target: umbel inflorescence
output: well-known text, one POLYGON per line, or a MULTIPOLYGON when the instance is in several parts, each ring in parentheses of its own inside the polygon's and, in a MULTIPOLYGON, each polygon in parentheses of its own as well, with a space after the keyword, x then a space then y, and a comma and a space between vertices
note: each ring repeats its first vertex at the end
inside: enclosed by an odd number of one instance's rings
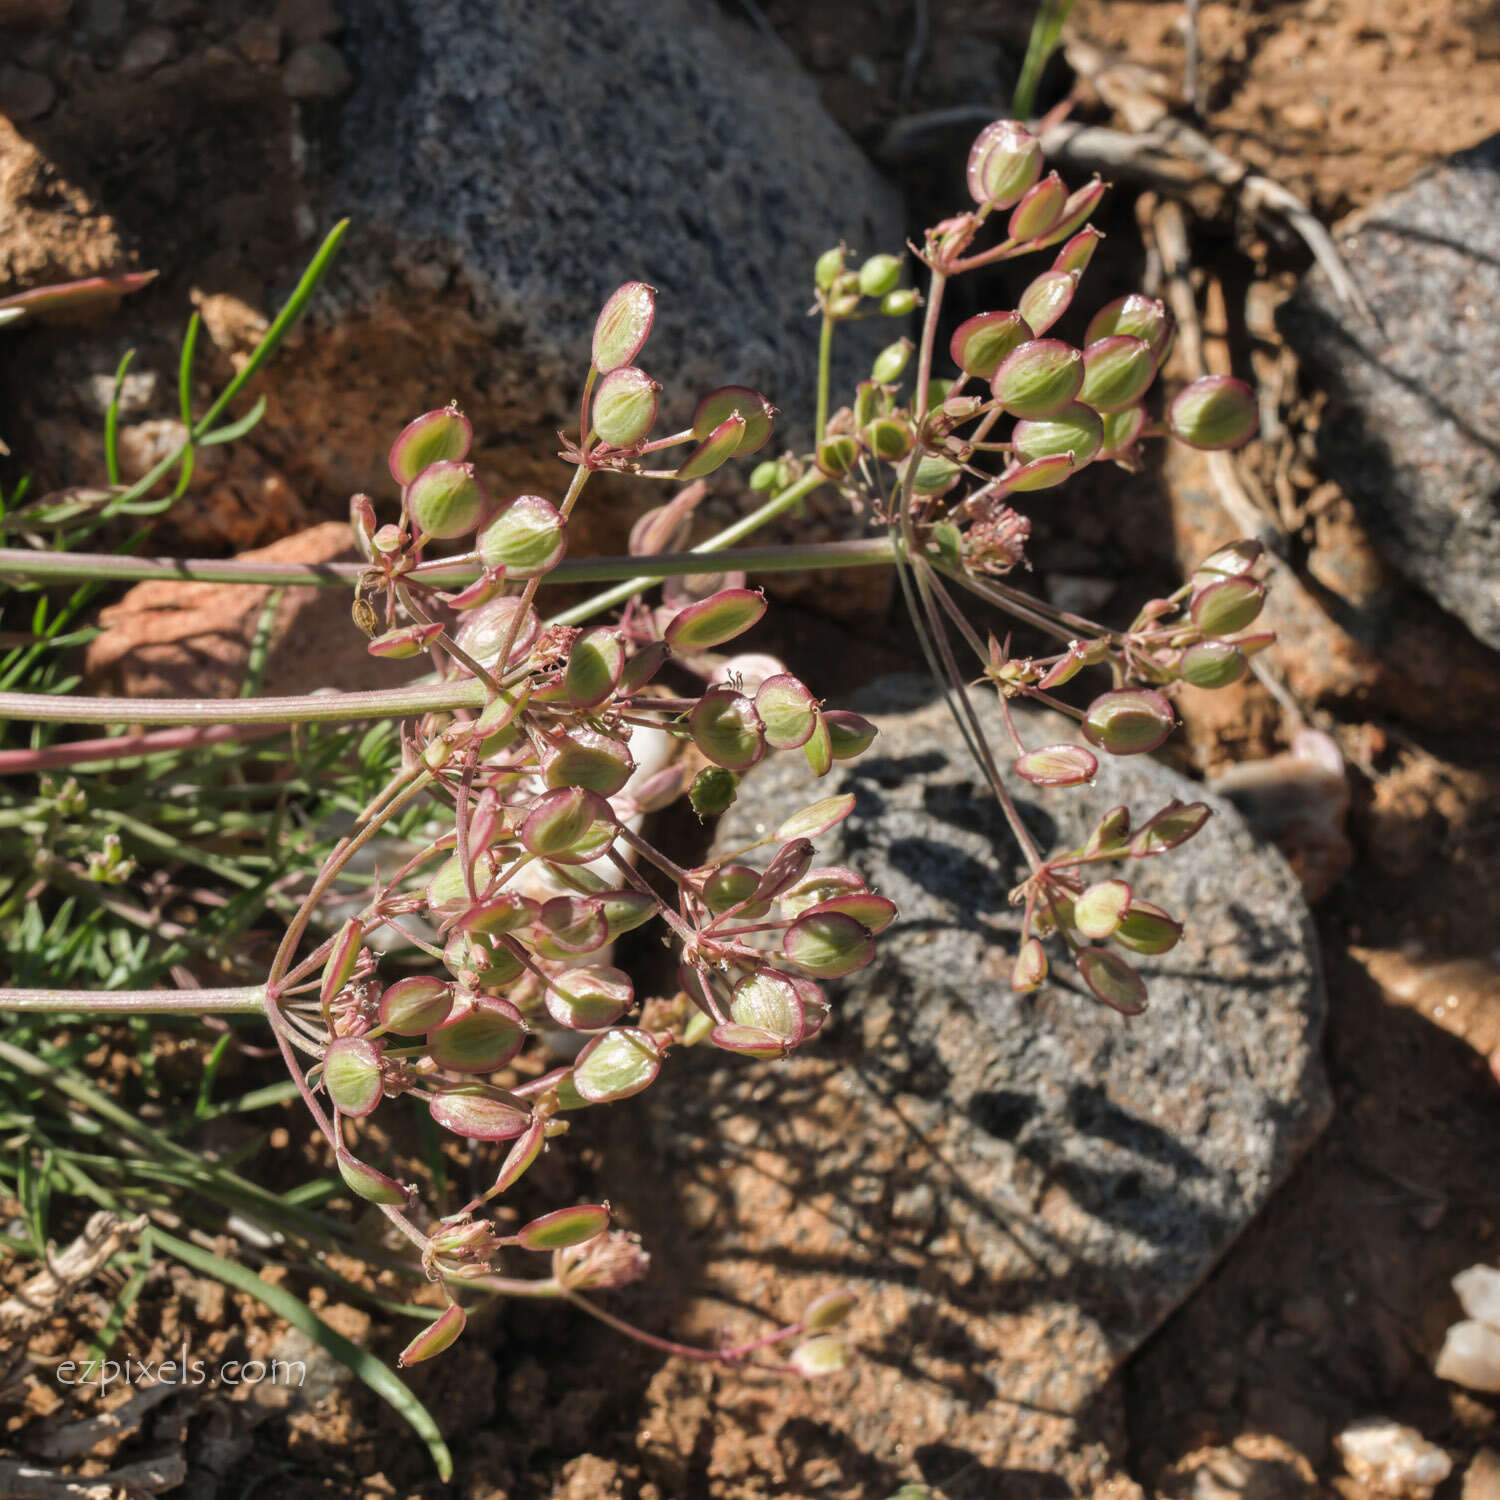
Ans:
MULTIPOLYGON (((645 819, 682 795, 706 818, 732 804, 740 776, 769 754, 802 755, 819 778, 870 745, 876 729, 765 657, 723 654, 768 607, 743 570, 769 559, 732 546, 821 487, 836 489, 875 529, 868 540, 777 548, 778 566, 891 566, 958 725, 1021 847, 1029 872, 1011 896, 1025 916, 1011 984, 1029 993, 1065 955, 1099 1001, 1133 1014, 1147 1003, 1135 960, 1173 947, 1182 923, 1100 866, 1137 865, 1180 846, 1205 824, 1204 804, 1105 809, 1082 848, 1041 851, 1006 789, 1009 775, 1046 787, 1090 786, 1100 756, 1151 752, 1172 732, 1176 684, 1215 688, 1238 682, 1273 636, 1253 630, 1265 596, 1254 542, 1222 546, 1169 598, 1147 600, 1124 630, 1065 612, 1005 581, 1025 561, 1031 505, 1091 463, 1136 468, 1145 441, 1167 435, 1199 448, 1234 448, 1255 433, 1255 401, 1242 382, 1217 376, 1191 383, 1155 418, 1148 401, 1174 333, 1162 302, 1132 294, 1095 311, 1076 346, 1055 335, 1102 237, 1087 222, 1105 190, 1097 179, 1070 193, 1023 125, 1001 120, 979 134, 967 164, 972 206, 932 227, 912 253, 926 272, 922 290, 901 286, 901 259, 828 250, 813 269, 821 334, 813 450, 765 457, 777 414, 760 392, 730 385, 701 396, 689 428, 654 438, 661 386, 638 364, 656 312, 652 287, 625 283, 599 313, 575 431, 563 435, 559 457, 572 473, 560 496, 492 495, 470 459, 471 423, 452 405, 416 417, 395 437, 388 463, 401 507, 389 520, 363 495, 351 507, 363 562, 352 611, 376 657, 428 657, 434 682, 390 704, 404 719, 400 768, 322 866, 290 921, 258 1001, 350 1191, 375 1204, 416 1246, 448 1309, 407 1348, 407 1362, 435 1355, 463 1331, 463 1291, 567 1297, 639 1337, 584 1296, 642 1275, 646 1254, 600 1204, 564 1207, 504 1234, 490 1212, 580 1110, 628 1098, 651 1086, 674 1048, 698 1045, 774 1060, 815 1039, 831 1012, 826 985, 868 964, 896 909, 849 868, 818 864, 815 840, 852 812, 853 796, 832 790, 753 845, 687 869, 652 840, 645 819), (598 471, 679 486, 636 525, 622 583, 547 619, 538 592, 565 564, 571 521, 598 471), (403 1099, 492 1161, 485 1189, 461 1206, 431 1205, 368 1160, 366 1120, 403 1099), (839 324, 922 311, 920 337, 886 346, 848 403, 830 411, 830 351, 839 324), (968 317, 939 347, 941 307, 953 277, 1035 253, 1048 259, 1012 307, 968 317), (752 515, 688 552, 694 510, 721 465, 761 453, 749 486, 765 499, 752 515), (644 1001, 612 958, 617 939, 654 923, 677 961, 677 993, 644 1001), (1008 705, 1028 697, 1077 719, 1083 743, 1025 744, 1008 705), (1042 654, 1013 655, 1008 634, 977 630, 952 591, 973 595, 1055 643, 1042 654), (352 861, 373 844, 383 855, 357 910, 333 930, 324 914, 352 861), (396 855, 377 840, 419 798, 434 810, 430 839, 396 855), (988 745, 969 692, 978 683, 998 691, 1009 743, 988 745), (550 1254, 550 1275, 525 1282, 497 1274, 508 1248, 550 1254), (402 973, 382 954, 404 944, 402 973)), ((832 1293, 765 1338, 704 1355, 731 1361, 786 1348, 781 1365, 812 1375, 841 1366, 848 1294, 832 1293)), ((368 715, 371 696, 353 695, 345 717, 368 715)), ((307 717, 342 713, 326 698, 307 717)))

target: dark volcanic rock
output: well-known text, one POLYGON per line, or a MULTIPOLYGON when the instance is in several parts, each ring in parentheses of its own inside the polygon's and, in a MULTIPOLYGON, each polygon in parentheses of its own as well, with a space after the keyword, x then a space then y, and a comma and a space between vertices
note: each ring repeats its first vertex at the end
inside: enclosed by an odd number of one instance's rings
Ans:
MULTIPOLYGON (((749 774, 718 835, 721 850, 750 843, 800 805, 840 789, 857 794, 854 816, 820 842, 819 863, 849 863, 901 908, 871 967, 831 989, 835 1016, 826 1032, 783 1065, 760 1066, 698 1050, 673 1059, 656 1091, 643 1138, 610 1148, 631 1155, 639 1180, 662 1182, 679 1206, 676 1247, 729 1302, 772 1303, 785 1316, 840 1281, 862 1290, 854 1331, 862 1356, 851 1379, 782 1392, 721 1390, 722 1401, 772 1401, 784 1422, 816 1422, 833 1452, 849 1444, 903 1476, 935 1479, 969 1465, 975 1493, 1009 1493, 1002 1476, 1020 1469, 1060 1472, 1078 1486, 1096 1481, 1119 1434, 1104 1385, 1110 1372, 1183 1300, 1262 1205, 1323 1124, 1330 1108, 1317 1045, 1324 1004, 1314 933, 1297 884, 1278 852, 1256 841, 1228 803, 1209 797, 1217 815, 1192 845, 1129 871, 1141 894, 1190 919, 1185 940, 1165 958, 1143 961, 1153 994, 1147 1014, 1127 1021, 1063 980, 1022 999, 1007 984, 1018 919, 1006 896, 1023 871, 998 809, 981 786, 945 710, 919 678, 884 678, 861 708, 877 715, 882 733, 866 756, 815 784, 799 755, 776 755, 749 774)), ((1079 844, 1103 807, 1125 801, 1142 817, 1174 796, 1203 797, 1201 789, 1149 759, 1106 763, 1092 792, 1027 792, 1022 811, 1044 849, 1079 844)), ((1019 714, 1034 744, 1067 736, 1055 717, 1019 714)), ((997 744, 998 710, 985 708, 997 744)))
POLYGON ((1320 427, 1319 444, 1328 472, 1348 491, 1371 535, 1393 564, 1418 583, 1491 647, 1500 648, 1500 318, 1500 140, 1499 135, 1456 157, 1370 209, 1340 248, 1380 319, 1378 330, 1337 303, 1321 270, 1313 272, 1279 317, 1288 341, 1328 384, 1336 400, 1320 427))
MULTIPOLYGON (((815 255, 843 239, 866 253, 903 248, 899 199, 823 109, 814 84, 763 38, 713 5, 682 0, 501 0, 359 0, 347 6, 342 48, 360 79, 340 122, 346 160, 332 196, 363 230, 381 229, 350 250, 375 285, 395 277, 441 286, 453 273, 496 339, 494 381, 521 386, 530 409, 570 414, 587 365, 589 336, 602 301, 619 283, 640 278, 660 289, 655 330, 639 362, 665 385, 663 414, 687 412, 704 391, 732 381, 757 386, 798 422, 811 407, 815 333, 807 317, 815 255)), ((869 338, 894 336, 878 321, 869 338)))

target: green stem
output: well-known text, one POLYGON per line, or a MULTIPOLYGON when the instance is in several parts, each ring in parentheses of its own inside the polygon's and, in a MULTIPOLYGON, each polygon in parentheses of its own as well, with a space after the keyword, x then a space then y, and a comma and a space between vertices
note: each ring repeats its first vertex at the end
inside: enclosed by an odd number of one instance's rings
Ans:
POLYGON ((0 987, 0 1010, 22 1013, 68 1013, 149 1015, 154 1014, 198 1015, 229 1014, 262 1014, 265 1001, 265 986, 190 990, 94 991, 10 989, 0 987))
MULTIPOLYGON (((0 548, 0 577, 44 582, 109 581, 133 583, 158 580, 269 586, 352 587, 367 569, 367 564, 348 562, 315 564, 246 562, 239 560, 184 560, 0 548)), ((810 571, 815 569, 880 565, 891 560, 884 537, 865 541, 737 548, 722 560, 724 569, 752 573, 810 571)), ((647 572, 657 578, 702 572, 701 557, 692 552, 629 556, 564 558, 540 583, 573 585, 619 581, 647 572)), ((473 582, 480 572, 477 563, 468 557, 423 563, 408 575, 411 581, 435 587, 460 587, 473 582)), ((727 550, 729 544, 703 544, 700 550, 727 550)))
POLYGON ((0 693, 0 718, 48 722, 114 724, 285 724, 352 721, 405 716, 460 708, 481 709, 487 692, 484 682, 470 680, 365 692, 314 694, 290 697, 235 700, 191 700, 84 697, 40 694, 0 693))
POLYGON ((825 313, 822 318, 819 343, 814 440, 814 451, 823 442, 827 423, 831 377, 831 349, 834 320, 825 313))
MULTIPOLYGON (((724 551, 789 509, 828 480, 820 471, 811 470, 785 490, 719 533, 676 557, 684 561, 703 554, 724 551)), ((550 624, 576 625, 592 617, 601 611, 626 602, 635 595, 660 582, 668 574, 659 570, 634 577, 552 618, 550 624)), ((636 559, 637 566, 643 565, 645 559, 636 559)), ((702 569, 683 568, 684 573, 702 569)), ((661 559, 651 559, 653 566, 661 559)))

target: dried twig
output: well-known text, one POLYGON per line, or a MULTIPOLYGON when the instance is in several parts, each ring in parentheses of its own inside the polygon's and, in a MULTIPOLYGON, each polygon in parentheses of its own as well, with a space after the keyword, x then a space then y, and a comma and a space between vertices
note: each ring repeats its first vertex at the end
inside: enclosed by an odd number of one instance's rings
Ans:
POLYGON ((69 1475, 21 1461, 0 1459, 0 1494, 8 1500, 116 1500, 123 1494, 130 1497, 162 1493, 184 1483, 187 1477, 186 1461, 181 1452, 175 1451, 158 1458, 136 1462, 103 1474, 86 1478, 69 1475))
POLYGON ((111 1212, 101 1211, 91 1215, 82 1234, 56 1256, 49 1256, 47 1265, 0 1304, 0 1330, 8 1334, 24 1334, 44 1322, 64 1305, 77 1287, 91 1279, 117 1253, 121 1246, 140 1232, 148 1222, 145 1217, 122 1221, 111 1212))

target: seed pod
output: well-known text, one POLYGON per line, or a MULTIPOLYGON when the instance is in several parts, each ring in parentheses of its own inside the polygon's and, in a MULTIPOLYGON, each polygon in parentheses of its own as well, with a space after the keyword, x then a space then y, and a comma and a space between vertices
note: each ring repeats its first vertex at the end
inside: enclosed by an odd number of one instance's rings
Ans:
POLYGON ((364 938, 364 928, 358 920, 350 917, 341 928, 325 963, 320 986, 320 1004, 327 1006, 353 975, 361 952, 364 938))
MULTIPOLYGON (((427 886, 426 898, 429 914, 440 918, 460 915, 470 904, 461 861, 456 853, 440 867, 427 886)), ((496 851, 487 849, 475 854, 470 864, 476 893, 482 895, 499 872, 501 857, 496 851)))
POLYGON ((514 634, 507 665, 523 658, 529 653, 540 631, 540 623, 534 611, 527 606, 518 626, 514 626, 515 616, 523 609, 520 596, 506 596, 473 610, 456 635, 457 642, 464 651, 486 667, 492 669, 499 665, 499 655, 505 641, 514 634))
POLYGON ((674 650, 690 653, 706 650, 733 639, 759 622, 766 610, 766 600, 762 591, 743 588, 732 588, 719 591, 708 598, 686 606, 676 614, 664 632, 665 641, 674 650))
POLYGON ((1045 950, 1040 941, 1033 937, 1022 943, 1012 969, 1011 986, 1016 993, 1030 993, 1040 986, 1047 976, 1049 966, 1045 950))
POLYGON ((1194 624, 1205 636, 1217 638, 1234 634, 1245 629, 1257 619, 1264 605, 1267 591, 1264 585, 1245 575, 1210 583, 1194 592, 1189 610, 1194 624))
POLYGON ((846 248, 842 245, 821 253, 815 262, 814 271, 814 283, 817 289, 826 292, 832 289, 835 282, 844 272, 846 248))
POLYGON ((1156 361, 1149 344, 1145 340, 1125 335, 1111 335, 1090 344, 1083 350, 1084 376, 1078 400, 1103 415, 1133 406, 1147 390, 1155 376, 1156 361))
POLYGON ((711 912, 717 915, 736 907, 742 908, 738 915, 748 920, 756 920, 770 912, 770 902, 751 902, 760 884, 761 872, 745 865, 732 864, 717 868, 703 878, 700 887, 701 896, 711 912))
POLYGON ((402 501, 418 536, 439 539, 449 539, 464 536, 476 527, 487 504, 487 497, 470 464, 449 460, 443 460, 427 465, 406 487, 402 501))
POLYGON ((459 930, 475 934, 494 935, 515 932, 531 925, 539 916, 539 905, 534 899, 509 891, 502 891, 488 901, 468 908, 460 918, 457 925, 459 930))
POLYGON ((913 347, 911 339, 903 338, 887 346, 877 355, 872 367, 872 378, 883 384, 894 384, 906 370, 913 347))
POLYGON ((1077 285, 1076 277, 1068 272, 1049 270, 1032 281, 1022 293, 1017 310, 1035 334, 1040 337, 1061 317, 1072 301, 1077 285))
POLYGON ((529 853, 559 864, 584 864, 601 855, 613 841, 617 827, 613 812, 602 797, 581 788, 570 787, 549 792, 540 797, 520 825, 521 841, 529 853))
POLYGON ((950 354, 955 364, 967 374, 988 381, 1010 353, 1033 337, 1033 332, 1019 313, 1013 310, 977 314, 963 321, 955 331, 950 342, 950 354))
POLYGON ((765 753, 764 727, 751 701, 744 695, 727 688, 714 688, 704 693, 689 715, 688 725, 693 741, 704 755, 716 765, 735 772, 743 772, 758 762, 765 753))
POLYGON ((631 448, 645 440, 656 420, 661 386, 638 367, 626 364, 612 369, 600 380, 593 397, 590 420, 599 439, 612 448, 631 448))
POLYGON ((1025 419, 1035 420, 1052 416, 1073 401, 1083 384, 1085 375, 1084 357, 1080 352, 1060 340, 1037 339, 1024 342, 1014 349, 994 371, 990 388, 1009 413, 1025 419))
POLYGON ((895 255, 882 253, 871 256, 861 266, 858 273, 858 284, 861 295, 874 298, 882 297, 895 289, 901 273, 901 260, 895 255))
POLYGON ((1094 827, 1086 843, 1084 852, 1089 855, 1096 855, 1108 850, 1123 850, 1130 831, 1131 822, 1129 810, 1124 806, 1117 806, 1108 810, 1094 827))
POLYGON ((1185 804, 1175 799, 1138 828, 1130 841, 1131 857, 1142 858, 1169 852, 1197 834, 1204 826, 1211 815, 1211 810, 1206 804, 1199 802, 1185 804))
POLYGON ((609 1102, 633 1096, 648 1087, 658 1075, 662 1059, 661 1049, 652 1036, 636 1028, 615 1028, 591 1040, 579 1054, 572 1071, 573 1088, 585 1102, 593 1104, 609 1102))
POLYGON ((1068 195, 1055 222, 1045 234, 1037 237, 1034 243, 1037 249, 1046 248, 1072 236, 1084 226, 1102 199, 1107 185, 1096 175, 1091 181, 1068 195))
POLYGON ((404 1207, 411 1195, 409 1190, 395 1179, 371 1167, 341 1148, 336 1157, 340 1175, 347 1187, 359 1197, 373 1203, 404 1207))
POLYGON ((372 655, 382 659, 409 659, 418 655, 442 635, 444 629, 440 621, 403 627, 389 631, 370 640, 367 644, 367 651, 372 655))
POLYGON ((1005 472, 1000 493, 1027 492, 1051 488, 1065 481, 1078 467, 1069 452, 1036 459, 1029 463, 1018 465, 1005 472))
POLYGON ((1239 645, 1230 641, 1210 640, 1196 643, 1183 651, 1177 665, 1177 671, 1182 680, 1202 689, 1217 690, 1236 684, 1244 678, 1249 670, 1248 659, 1239 645))
POLYGON ((1050 232, 1059 220, 1068 195, 1067 190, 1057 173, 1053 171, 1029 188, 1016 205, 1010 217, 1007 232, 1010 239, 1019 242, 1039 239, 1050 232))
POLYGON ((323 1082, 330 1098, 341 1113, 352 1118, 360 1118, 373 1112, 383 1098, 383 1078, 380 1046, 364 1038, 340 1037, 328 1043, 323 1059, 323 1082))
POLYGON ((633 984, 622 970, 606 966, 569 969, 553 979, 544 993, 544 1003, 548 1013, 557 1024, 572 1030, 599 1031, 614 1024, 630 1007, 634 1000, 633 984))
POLYGON ((749 489, 757 493, 771 493, 779 488, 779 462, 775 460, 766 460, 756 466, 752 471, 748 480, 749 489))
POLYGON ((812 734, 803 745, 804 756, 816 776, 821 778, 831 770, 833 762, 831 733, 826 722, 826 717, 820 709, 812 734))
POLYGON ((814 851, 811 841, 804 837, 794 839, 783 846, 768 864, 758 881, 755 894, 760 900, 772 900, 801 880, 810 866, 814 851))
POLYGON ((461 461, 467 456, 472 439, 472 426, 455 405, 428 412, 408 423, 392 445, 388 457, 388 468, 396 483, 404 487, 429 466, 440 461, 461 461))
POLYGON ((790 962, 817 978, 841 977, 864 967, 873 959, 875 949, 872 935, 857 920, 835 911, 824 915, 804 914, 787 929, 783 937, 782 951, 790 962))
POLYGON ((802 1319, 804 1327, 810 1332, 824 1331, 843 1324, 857 1303, 857 1294, 846 1287, 816 1297, 805 1309, 802 1319))
POLYGON ((587 895, 560 895, 543 903, 532 937, 537 952, 546 959, 561 960, 598 950, 608 939, 608 927, 601 903, 587 895))
POLYGON ((764 680, 756 691, 755 708, 764 726, 766 742, 774 749, 800 748, 811 735, 816 723, 818 703, 806 685, 790 674, 779 673, 764 680))
POLYGON ((889 899, 868 891, 860 891, 835 896, 815 904, 803 914, 810 916, 836 913, 852 918, 874 936, 885 930, 897 915, 896 904, 889 899))
POLYGON ((1194 381, 1177 394, 1168 409, 1167 420, 1171 434, 1191 447, 1207 450, 1236 448, 1249 441, 1258 431, 1259 419, 1253 392, 1244 382, 1228 376, 1206 376, 1194 381))
POLYGON ((1054 261, 1052 269, 1080 277, 1091 260, 1098 243, 1104 237, 1102 232, 1092 226, 1086 226, 1065 243, 1054 261))
POLYGON ((533 1251, 554 1251, 580 1245, 604 1232, 609 1227, 610 1213, 606 1204, 589 1204, 555 1210, 530 1221, 516 1233, 521 1248, 533 1251))
POLYGON ((1103 439, 1100 450, 1096 457, 1101 460, 1118 459, 1130 453, 1146 426, 1146 413, 1144 405, 1138 403, 1103 415, 1102 420, 1103 439))
POLYGON ((1003 210, 1018 202, 1040 176, 1043 160, 1040 141, 1017 121, 1001 120, 986 126, 971 147, 967 168, 967 184, 975 203, 1003 210))
POLYGON ((429 1055, 440 1068, 462 1073, 490 1073, 512 1061, 526 1040, 526 1028, 519 1011, 508 1001, 493 996, 475 995, 471 1006, 461 1014, 447 1020, 428 1032, 425 1039, 429 1055))
POLYGON ((885 417, 872 422, 862 429, 861 436, 863 443, 877 460, 896 464, 910 452, 915 440, 913 432, 908 423, 893 417, 885 417))
POLYGON ((958 464, 937 454, 924 453, 917 456, 913 485, 915 493, 926 496, 935 496, 943 494, 952 489, 961 479, 963 473, 958 464))
POLYGON ((716 766, 704 767, 697 773, 689 790, 689 802, 700 819, 720 816, 735 800, 739 779, 732 771, 716 766))
POLYGON ((771 836, 772 841, 802 840, 816 838, 847 818, 855 806, 855 794, 845 793, 821 799, 801 809, 784 820, 771 836))
POLYGON ((453 987, 439 979, 426 976, 414 976, 396 982, 384 991, 379 1006, 380 1024, 386 1029, 400 1035, 421 1035, 442 1024, 453 1008, 453 987))
POLYGON ((625 644, 621 632, 613 627, 599 626, 585 631, 573 642, 563 680, 563 690, 568 702, 578 708, 596 708, 612 695, 623 672, 625 661, 625 644))
POLYGON ((567 550, 566 523, 556 508, 540 496, 525 494, 504 503, 480 528, 476 539, 480 560, 488 568, 503 568, 507 577, 523 580, 541 576, 555 567, 567 550))
POLYGON ((843 1340, 829 1334, 817 1334, 797 1346, 788 1357, 788 1362, 794 1370, 805 1378, 812 1379, 840 1372, 848 1366, 850 1359, 850 1350, 843 1340))
POLYGON ((1095 411, 1074 401, 1047 418, 1038 420, 1028 419, 1017 422, 1012 436, 1016 455, 1029 464, 1040 459, 1071 455, 1075 467, 1082 467, 1094 458, 1102 444, 1103 432, 1101 421, 1095 411))
POLYGON ((654 321, 655 289, 642 282, 629 282, 618 288, 605 303, 596 322, 592 343, 592 363, 602 374, 631 363, 646 341, 654 321))
POLYGON ((795 918, 816 906, 843 895, 862 893, 865 889, 863 878, 856 872, 844 867, 824 867, 811 870, 793 887, 780 897, 781 910, 789 917, 795 918))
POLYGON ((845 477, 853 470, 858 457, 858 446, 854 438, 847 436, 835 436, 822 441, 817 445, 815 460, 817 469, 830 478, 837 479, 845 477))
POLYGON ((1150 347, 1159 367, 1169 349, 1175 330, 1175 319, 1162 301, 1139 294, 1129 294, 1104 305, 1089 322, 1085 334, 1086 345, 1114 336, 1129 336, 1144 340, 1150 347))
POLYGON ((832 759, 841 761, 857 758, 869 747, 878 733, 878 727, 859 714, 846 710, 828 710, 823 712, 822 718, 829 734, 832 759))
POLYGON ((429 1110, 434 1122, 451 1133, 469 1139, 496 1141, 512 1140, 526 1131, 532 1121, 529 1109, 521 1107, 524 1101, 507 1102, 468 1084, 445 1088, 429 1099, 429 1110))
POLYGON ((1175 724, 1175 717, 1169 701, 1153 689, 1116 689, 1102 694, 1091 703, 1082 724, 1083 733, 1090 743, 1115 755, 1146 753, 1155 750, 1165 741, 1175 724))
POLYGON ((773 434, 775 409, 759 391, 743 386, 725 386, 711 392, 700 400, 695 410, 692 425, 694 436, 701 441, 706 440, 731 416, 741 416, 746 424, 734 453, 741 457, 748 457, 763 447, 773 434))
POLYGON ((1098 759, 1084 747, 1072 744, 1058 744, 1023 753, 1013 764, 1017 774, 1034 785, 1071 787, 1090 783, 1098 771, 1098 759))
POLYGON ((1147 955, 1157 955, 1167 952, 1177 944, 1182 934, 1182 926, 1159 906, 1133 899, 1129 909, 1112 935, 1115 942, 1135 952, 1147 955))
MULTIPOLYGON (((468 989, 493 994, 513 984, 524 971, 521 961, 509 948, 496 945, 486 937, 455 930, 444 945, 444 963, 450 974, 468 989)), ((441 1024, 446 1017, 440 1014, 426 1026, 413 1028, 418 1031, 424 1031, 441 1024)))
POLYGON ((695 447, 675 473, 675 478, 680 481, 687 481, 704 477, 720 468, 741 446, 749 429, 746 419, 737 413, 733 413, 721 422, 695 447))
POLYGON ((921 303, 920 294, 914 289, 897 289, 887 294, 881 301, 880 310, 883 315, 891 317, 900 317, 909 316, 921 303))
POLYGON ((1252 539, 1239 539, 1217 549, 1199 563, 1193 574, 1192 581, 1195 586, 1202 587, 1222 577, 1236 577, 1250 573, 1264 553, 1262 544, 1252 539))
POLYGON ((736 1024, 757 1029, 772 1036, 785 1048, 795 1046, 806 1036, 806 1023, 801 996, 789 977, 767 967, 759 969, 736 984, 730 1003, 730 1015, 736 1024))
POLYGON ((1128 963, 1110 950, 1090 946, 1079 952, 1076 959, 1080 973, 1093 995, 1103 1003, 1125 1015, 1138 1015, 1146 1009, 1147 999, 1146 989, 1138 974, 1128 963))
POLYGON ((1073 924, 1082 935, 1092 940, 1100 940, 1110 937, 1117 929, 1131 905, 1132 894, 1130 884, 1118 879, 1110 879, 1090 885, 1074 902, 1073 924))
POLYGON ((579 786, 605 797, 611 797, 623 788, 635 770, 635 763, 627 745, 623 741, 587 728, 570 729, 562 745, 549 745, 543 755, 544 781, 549 788, 579 786))

